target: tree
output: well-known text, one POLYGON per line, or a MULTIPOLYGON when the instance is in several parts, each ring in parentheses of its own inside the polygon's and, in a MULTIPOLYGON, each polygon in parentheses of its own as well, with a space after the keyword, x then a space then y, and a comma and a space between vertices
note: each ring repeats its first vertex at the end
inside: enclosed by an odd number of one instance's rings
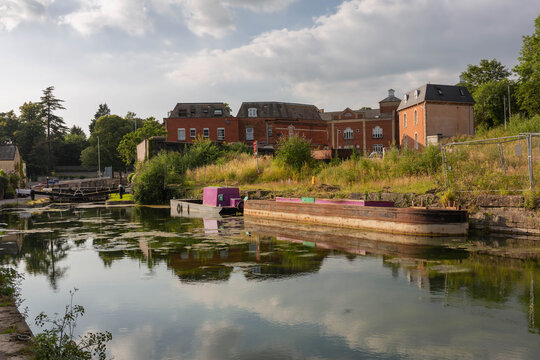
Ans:
POLYGON ((277 149, 275 154, 276 158, 279 162, 295 171, 300 172, 304 164, 308 164, 312 161, 311 152, 311 145, 309 141, 304 138, 294 134, 293 136, 280 138, 277 149))
POLYGON ((95 114, 93 119, 91 121, 89 127, 90 134, 92 134, 93 133, 96 121, 101 117, 111 115, 111 111, 106 103, 99 105, 98 109, 95 114))
POLYGON ((69 131, 70 134, 73 135, 78 135, 83 136, 86 140, 86 135, 81 127, 74 125, 69 131))
POLYGON ((67 166, 77 166, 81 165, 81 157, 82 151, 90 145, 84 133, 81 128, 74 127, 70 131, 70 133, 65 135, 63 141, 59 144, 57 154, 57 162, 62 165, 67 166), (78 131, 79 129, 82 133, 82 134, 78 131), (77 128, 74 132, 74 128, 77 128))
POLYGON ((20 107, 20 127, 15 133, 15 139, 22 157, 27 164, 27 174, 34 176, 46 173, 47 169, 47 142, 45 130, 46 130, 43 120, 43 105, 40 103, 27 102, 20 107))
POLYGON ((124 167, 123 163, 119 156, 117 149, 120 142, 124 136, 131 131, 131 122, 116 115, 101 116, 95 123, 94 130, 89 139, 90 146, 83 150, 81 154, 81 161, 83 166, 88 167, 98 166, 97 146, 99 140, 100 162, 102 167, 111 166, 115 169, 120 169, 124 167))
POLYGON ((51 137, 57 137, 65 135, 66 127, 62 118, 53 113, 57 110, 62 110, 66 108, 61 104, 65 101, 57 98, 53 95, 54 87, 50 86, 43 91, 43 96, 41 96, 41 104, 43 107, 43 114, 46 122, 47 136, 47 142, 48 146, 47 153, 47 171, 49 174, 51 167, 51 137))
POLYGON ((517 99, 521 109, 526 112, 531 116, 536 114, 540 114, 540 30, 540 14, 535 21, 535 30, 533 34, 528 36, 523 36, 523 44, 520 53, 519 64, 514 67, 514 72, 519 76, 517 92, 517 99))
POLYGON ((473 65, 469 64, 466 71, 462 72, 461 76, 471 92, 478 86, 485 83, 493 81, 500 81, 506 79, 510 75, 510 71, 507 70, 505 66, 495 59, 490 61, 486 59, 482 59, 478 65, 473 65))
POLYGON ((153 118, 151 117, 143 121, 142 127, 140 127, 137 131, 126 134, 123 138, 118 147, 118 151, 122 159, 126 165, 132 165, 135 161, 137 156, 136 151, 137 145, 144 140, 154 136, 163 136, 167 133, 162 124, 161 124, 153 118))
POLYGON ((15 134, 19 129, 20 127, 20 122, 13 110, 6 113, 0 113, 0 143, 16 143, 15 134))
MULTIPOLYGON (((474 112, 477 119, 477 123, 488 128, 499 125, 504 123, 505 109, 508 115, 508 86, 513 94, 515 86, 513 81, 503 80, 505 81, 492 81, 481 84, 475 89, 472 95, 476 102, 474 108, 474 112), (506 106, 504 103, 506 98, 506 106)), ((512 104, 513 107, 516 104, 512 104)))

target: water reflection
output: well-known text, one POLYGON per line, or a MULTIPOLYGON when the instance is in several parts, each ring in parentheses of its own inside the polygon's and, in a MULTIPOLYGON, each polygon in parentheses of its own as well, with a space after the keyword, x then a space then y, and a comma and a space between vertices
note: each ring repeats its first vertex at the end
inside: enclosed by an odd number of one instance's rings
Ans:
POLYGON ((80 329, 105 329, 113 331, 112 353, 119 359, 307 358, 508 358, 535 358, 540 355, 538 307, 540 272, 531 242, 520 241, 531 249, 525 257, 517 250, 519 241, 511 238, 488 240, 423 239, 420 246, 409 238, 385 238, 352 232, 270 223, 245 222, 240 218, 214 219, 169 218, 166 210, 143 208, 111 209, 109 208, 32 210, 4 213, 1 221, 5 223, 0 241, 0 258, 3 264, 12 264, 28 274, 23 293, 31 309, 53 313, 63 307, 54 293, 74 284, 81 289, 81 301, 92 315, 81 323, 80 329), (517 258, 496 256, 509 251, 517 258), (41 286, 46 280, 49 291, 41 286))

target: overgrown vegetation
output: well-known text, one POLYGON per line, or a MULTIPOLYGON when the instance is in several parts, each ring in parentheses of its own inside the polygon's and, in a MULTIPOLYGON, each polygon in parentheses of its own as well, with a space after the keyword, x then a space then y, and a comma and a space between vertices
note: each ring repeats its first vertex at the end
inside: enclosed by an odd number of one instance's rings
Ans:
POLYGON ((85 311, 83 306, 73 304, 73 298, 77 288, 70 292, 71 297, 70 302, 65 308, 64 314, 58 318, 58 313, 51 317, 42 312, 35 318, 35 323, 38 327, 43 328, 43 332, 35 336, 32 347, 32 351, 36 360, 89 360, 96 357, 100 360, 104 360, 107 358, 106 349, 106 343, 112 339, 112 335, 108 332, 86 333, 84 336, 76 337, 75 334, 76 323, 78 318, 84 315, 85 311))

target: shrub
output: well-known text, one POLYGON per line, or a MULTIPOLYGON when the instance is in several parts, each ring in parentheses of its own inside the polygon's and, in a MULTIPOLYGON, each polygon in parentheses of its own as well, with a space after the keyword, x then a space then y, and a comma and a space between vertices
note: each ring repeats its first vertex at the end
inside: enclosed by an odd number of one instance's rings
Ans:
POLYGON ((35 318, 35 324, 39 327, 50 326, 50 328, 35 336, 32 347, 33 352, 36 360, 47 360, 51 359, 60 360, 89 360, 96 356, 101 360, 106 360, 106 343, 112 339, 112 335, 108 332, 88 333, 76 340, 74 332, 77 319, 84 315, 85 309, 79 305, 73 305, 73 297, 77 289, 70 291, 71 299, 70 304, 66 306, 63 317, 58 318, 56 314, 54 317, 50 317, 42 312, 35 318))
POLYGON ((304 138, 294 134, 293 136, 280 138, 276 152, 276 159, 283 165, 290 168, 299 174, 305 163, 309 166, 312 164, 313 160, 311 156, 311 145, 309 141, 304 138))

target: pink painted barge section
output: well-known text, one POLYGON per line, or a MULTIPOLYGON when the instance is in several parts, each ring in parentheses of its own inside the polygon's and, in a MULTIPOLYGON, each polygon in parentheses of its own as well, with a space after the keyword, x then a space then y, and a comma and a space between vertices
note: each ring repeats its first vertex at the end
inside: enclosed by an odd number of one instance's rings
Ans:
MULTIPOLYGON (((394 207, 394 202, 388 201, 379 201, 361 200, 339 199, 314 199, 314 204, 319 204, 342 205, 365 206, 382 207, 394 207)), ((303 203, 303 200, 300 198, 288 198, 276 197, 275 202, 298 203, 303 203)))

